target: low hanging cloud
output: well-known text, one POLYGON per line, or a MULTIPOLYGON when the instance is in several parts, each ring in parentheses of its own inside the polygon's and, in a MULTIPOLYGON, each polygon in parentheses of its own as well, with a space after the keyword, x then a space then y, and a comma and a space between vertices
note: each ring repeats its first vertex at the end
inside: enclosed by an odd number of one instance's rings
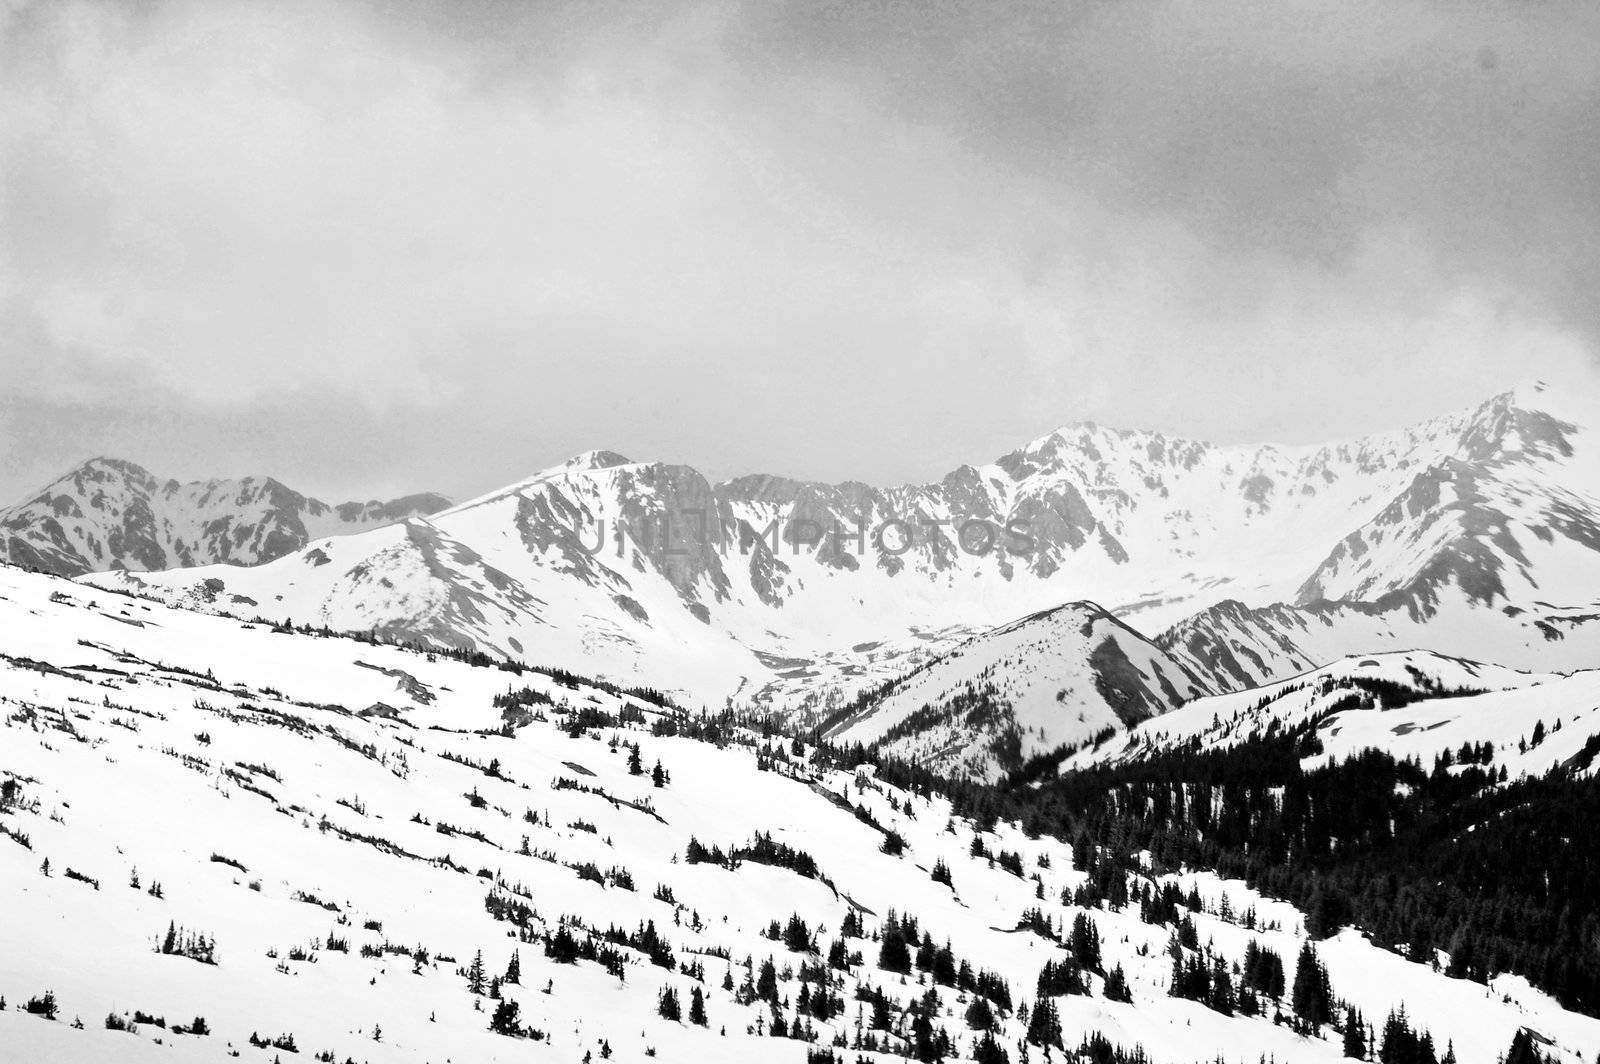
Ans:
POLYGON ((94 451, 125 450, 175 476, 268 471, 332 494, 432 486, 462 493, 594 445, 694 461, 726 474, 754 469, 883 480, 930 476, 1081 416, 1222 439, 1311 438, 1403 423, 1471 401, 1528 373, 1587 373, 1600 332, 1600 16, 1586 4, 1389 2, 794 4, 212 3, 0 3, 0 443, 15 459, 8 497, 94 451))

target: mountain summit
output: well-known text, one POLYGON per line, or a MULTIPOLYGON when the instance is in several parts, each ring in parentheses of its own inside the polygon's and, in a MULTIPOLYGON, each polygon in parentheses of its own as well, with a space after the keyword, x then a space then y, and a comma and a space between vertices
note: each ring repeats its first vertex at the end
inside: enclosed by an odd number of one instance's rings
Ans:
POLYGON ((189 482, 163 481, 133 462, 103 457, 87 461, 25 501, 0 511, 0 560, 68 577, 113 569, 146 571, 219 564, 254 565, 284 556, 317 537, 361 531, 445 508, 450 501, 435 494, 419 494, 383 502, 349 502, 334 506, 303 495, 270 477, 189 482))

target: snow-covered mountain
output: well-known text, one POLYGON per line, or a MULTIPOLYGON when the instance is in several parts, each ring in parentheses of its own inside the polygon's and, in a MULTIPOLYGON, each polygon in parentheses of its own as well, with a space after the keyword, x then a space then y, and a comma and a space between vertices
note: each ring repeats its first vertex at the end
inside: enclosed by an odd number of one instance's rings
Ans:
POLYGON ((1317 752, 1305 761, 1309 766, 1339 761, 1369 749, 1383 750, 1397 758, 1413 757, 1425 765, 1466 745, 1490 744, 1484 764, 1505 769, 1510 776, 1539 776, 1562 766, 1580 775, 1596 775, 1600 728, 1600 670, 1548 674, 1530 673, 1430 652, 1416 651, 1349 657, 1290 679, 1247 690, 1199 698, 1158 719, 1150 719, 1066 758, 1061 769, 1137 760, 1159 753, 1185 749, 1223 750, 1253 738, 1305 728, 1315 735, 1317 752))
POLYGON ((1095 600, 1205 677, 1227 677, 1225 687, 1275 678, 1352 653, 1420 647, 1542 670, 1600 663, 1600 485, 1599 402, 1536 384, 1408 429, 1326 446, 1220 446, 1092 425, 1067 426, 983 466, 962 466, 935 483, 886 489, 753 476, 715 485, 691 468, 595 452, 426 518, 309 544, 267 565, 105 578, 207 608, 470 646, 506 657, 574 666, 615 680, 663 686, 698 704, 738 703, 787 709, 814 721, 986 631, 1071 601, 1095 600))
POLYGON ((435 494, 419 494, 392 500, 330 504, 303 495, 268 477, 183 483, 159 479, 137 464, 100 457, 84 463, 28 499, 0 511, 0 560, 65 576, 112 570, 153 570, 212 565, 252 565, 280 558, 316 538, 361 531, 445 509, 450 501, 435 494))
MULTIPOLYGON (((1204 870, 1151 868, 1126 875, 1135 896, 1172 898, 1171 911, 1093 900, 1089 851, 1004 821, 988 826, 956 815, 948 798, 896 787, 873 771, 829 762, 812 746, 691 717, 644 697, 586 681, 198 614, 0 565, 0 1059, 32 1062, 435 1061, 801 1062, 1042 1059, 1056 1018, 1066 1048, 1100 1035, 1160 1063, 1344 1060, 1341 1034, 1327 1023, 1297 1034, 1290 986, 1307 940, 1307 918, 1292 906, 1204 870), (1276 999, 1224 1011, 1170 994, 1175 959, 1240 974, 1265 951, 1281 961, 1276 999)), ((1520 977, 1494 975, 1485 986, 1379 946, 1349 927, 1315 945, 1330 994, 1378 1027, 1393 1012, 1463 1064, 1495 1064, 1515 1038, 1530 1039, 1555 1062, 1586 1062, 1600 1038, 1600 1020, 1566 1010, 1520 977)), ((1463 666, 1465 681, 1521 693, 1510 673, 1463 666)), ((1553 708, 1563 743, 1589 725, 1553 708)), ((1059 619, 1115 625, 1074 606, 1059 619)))
POLYGON ((824 723, 823 735, 833 742, 875 745, 896 757, 980 778, 1021 767, 1023 760, 1062 746, 1082 744, 1109 730, 1128 728, 1216 689, 1188 666, 1093 603, 1073 603, 976 635, 951 651, 835 712, 824 723))

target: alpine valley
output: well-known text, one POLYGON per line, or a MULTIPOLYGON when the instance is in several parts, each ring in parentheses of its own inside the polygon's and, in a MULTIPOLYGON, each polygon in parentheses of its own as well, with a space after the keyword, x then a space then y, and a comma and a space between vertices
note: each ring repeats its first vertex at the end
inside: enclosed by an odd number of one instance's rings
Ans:
POLYGON ((1223 446, 1074 424, 932 484, 886 488, 751 476, 714 484, 693 469, 596 451, 460 505, 434 495, 329 506, 266 478, 179 484, 117 459, 95 459, 0 514, 0 1062, 711 1062, 1196 1064, 1365 1060, 1391 1064, 1593 1064, 1600 1033, 1600 401, 1533 384, 1405 430, 1325 446, 1223 446))

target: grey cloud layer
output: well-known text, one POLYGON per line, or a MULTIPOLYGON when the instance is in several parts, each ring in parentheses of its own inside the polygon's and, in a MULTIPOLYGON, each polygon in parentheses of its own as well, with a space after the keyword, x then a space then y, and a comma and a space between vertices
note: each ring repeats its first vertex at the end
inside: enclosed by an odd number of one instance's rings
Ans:
POLYGON ((0 430, 11 496, 88 453, 116 450, 178 475, 268 470, 332 494, 428 486, 461 494, 593 445, 686 459, 731 473, 754 468, 885 481, 917 477, 1081 417, 1223 438, 1308 438, 1391 425, 1471 400, 1528 372, 1584 372, 1600 322, 1600 71, 1595 10, 1580 4, 1226 3, 876 4, 12 4, 0 18, 0 430))

